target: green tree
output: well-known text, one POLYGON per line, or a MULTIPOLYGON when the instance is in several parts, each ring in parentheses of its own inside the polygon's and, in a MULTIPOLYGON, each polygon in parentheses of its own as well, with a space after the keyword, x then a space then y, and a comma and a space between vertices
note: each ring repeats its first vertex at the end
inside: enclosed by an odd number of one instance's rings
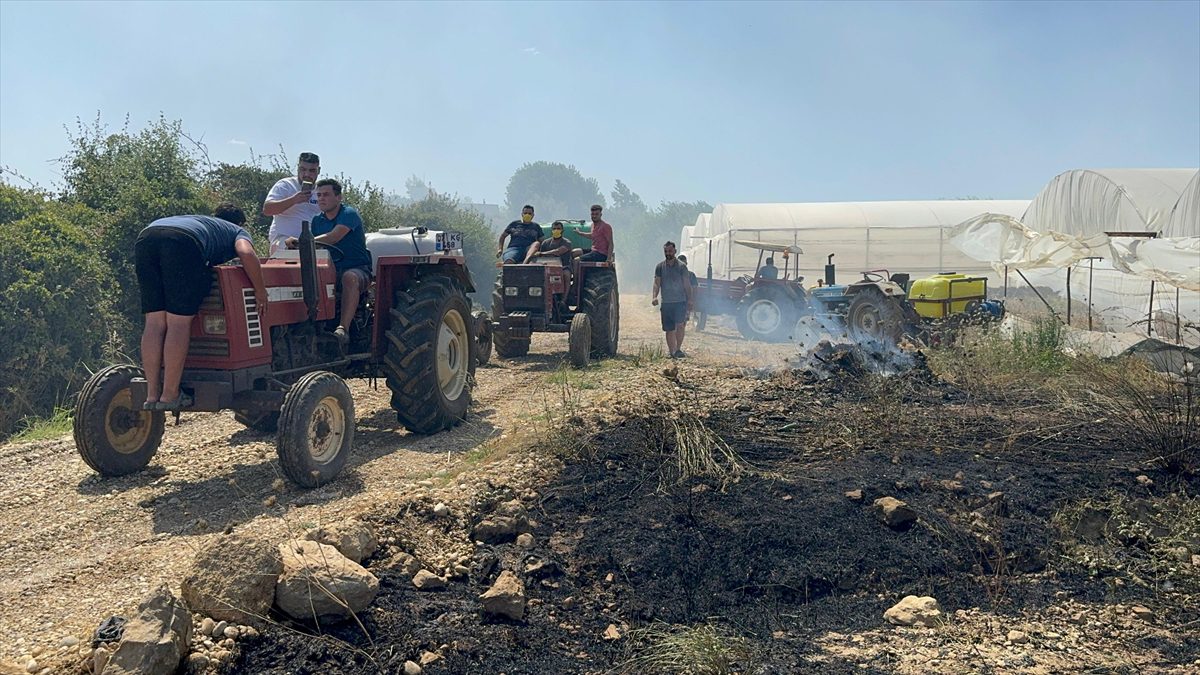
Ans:
MULTIPOLYGON (((133 267, 133 250, 137 235, 148 223, 159 218, 181 214, 210 213, 215 204, 215 195, 199 180, 200 170, 207 162, 202 147, 188 139, 180 122, 160 119, 135 133, 126 126, 119 132, 111 134, 98 118, 91 126, 78 123, 77 133, 70 136, 71 150, 62 160, 65 187, 62 197, 65 202, 82 205, 106 214, 99 236, 100 247, 119 285, 115 288, 118 310, 133 327, 140 324, 140 309, 133 267)), ((123 336, 129 345, 136 344, 136 331, 123 336)))
POLYGON ((209 189, 219 201, 230 201, 242 208, 247 218, 245 226, 254 236, 256 245, 260 252, 267 250, 267 236, 273 218, 262 215, 262 207, 270 190, 278 180, 292 175, 289 170, 273 168, 266 168, 253 161, 249 163, 237 164, 220 163, 206 174, 206 182, 209 189))
POLYGON ((506 216, 516 219, 523 204, 530 204, 535 207, 539 222, 546 222, 560 218, 586 218, 589 206, 593 204, 605 204, 597 182, 594 178, 584 177, 574 166, 544 161, 523 164, 510 179, 506 192, 506 216))
POLYGON ((399 219, 403 227, 425 227, 432 230, 458 231, 463 233, 464 248, 467 266, 471 273, 476 290, 472 297, 475 302, 485 308, 490 308, 492 287, 497 276, 494 253, 496 236, 487 225, 483 216, 476 212, 462 207, 460 202, 453 196, 441 194, 431 190, 424 199, 399 208, 399 219))
POLYGON ((105 215, 81 205, 68 205, 46 200, 43 194, 0 184, 0 304, 0 350, 4 355, 0 376, 0 439, 14 432, 23 417, 49 415, 56 405, 64 404, 87 376, 87 368, 100 365, 114 355, 113 335, 127 329, 112 310, 114 279, 103 257, 99 255, 93 233, 106 229, 105 215))
MULTIPOLYGON (((691 202, 663 201, 658 207, 645 213, 642 220, 635 219, 627 225, 615 218, 608 220, 614 225, 614 243, 625 289, 634 290, 646 290, 652 282, 652 268, 661 258, 661 246, 665 241, 677 239, 682 226, 693 224, 700 213, 711 212, 712 206, 702 201, 691 202)), ((691 270, 701 275, 703 261, 691 260, 690 265, 691 270)), ((692 242, 676 242, 680 250, 689 246, 692 242)))

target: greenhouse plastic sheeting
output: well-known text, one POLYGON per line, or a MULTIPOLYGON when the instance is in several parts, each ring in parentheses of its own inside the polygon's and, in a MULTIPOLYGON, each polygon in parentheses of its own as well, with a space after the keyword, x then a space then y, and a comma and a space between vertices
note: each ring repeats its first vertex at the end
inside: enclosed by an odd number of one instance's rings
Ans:
POLYGON ((1193 208, 1189 215, 1181 213, 1179 218, 1173 220, 1172 213, 1189 188, 1195 192, 1197 169, 1079 169, 1067 171, 1053 178, 1035 197, 1019 220, 1035 232, 1056 232, 1068 235, 1081 236, 1107 232, 1155 232, 1166 238, 1200 236, 1196 229, 1200 216, 1193 208))

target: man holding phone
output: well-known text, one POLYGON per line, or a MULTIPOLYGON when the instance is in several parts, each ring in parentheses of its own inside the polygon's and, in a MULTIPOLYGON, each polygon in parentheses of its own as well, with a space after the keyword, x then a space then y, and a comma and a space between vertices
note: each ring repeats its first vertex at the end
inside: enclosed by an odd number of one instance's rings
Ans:
POLYGON ((268 236, 271 253, 283 245, 287 237, 299 237, 301 230, 301 223, 306 220, 311 223, 320 212, 314 190, 315 184, 320 171, 319 158, 315 153, 305 152, 299 155, 297 176, 284 178, 276 182, 270 191, 263 205, 263 215, 273 217, 268 236))

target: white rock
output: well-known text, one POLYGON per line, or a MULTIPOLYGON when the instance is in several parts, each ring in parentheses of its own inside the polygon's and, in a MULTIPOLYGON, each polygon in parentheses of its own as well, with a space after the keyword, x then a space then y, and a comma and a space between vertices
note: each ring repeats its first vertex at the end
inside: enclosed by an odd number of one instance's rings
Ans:
POLYGON ((478 597, 483 605, 484 612, 491 615, 502 616, 518 621, 523 618, 526 606, 526 601, 524 585, 512 571, 504 570, 490 589, 478 597))
POLYGON ((909 595, 904 598, 898 603, 884 612, 884 618, 892 624, 906 626, 920 626, 931 627, 939 624, 943 616, 937 600, 928 596, 920 597, 909 595))
POLYGON ((421 569, 412 577, 412 582, 415 587, 421 590, 434 590, 443 588, 447 585, 445 579, 425 569, 421 569))
POLYGON ((293 618, 304 620, 341 619, 362 611, 373 601, 379 589, 379 581, 373 574, 344 556, 335 547, 306 540, 284 543, 278 546, 283 563, 283 572, 276 583, 275 602, 278 607, 293 618))
POLYGON ((1010 630, 1007 634, 1007 640, 1014 644, 1025 644, 1029 642, 1029 638, 1028 634, 1022 631, 1014 630, 1010 630))
POLYGON ((224 631, 222 633, 225 638, 230 639, 236 639, 239 635, 239 631, 238 627, 231 625, 225 627, 224 631))
POLYGON ((451 509, 445 504, 439 501, 433 508, 433 512, 436 516, 441 517, 448 517, 451 513, 451 509))
POLYGON ((205 636, 211 636, 216 623, 211 617, 205 617, 200 624, 199 633, 205 636))
POLYGON ((420 675, 423 670, 420 665, 410 660, 404 662, 403 671, 404 675, 420 675))
POLYGON ((517 545, 527 550, 533 549, 535 546, 535 540, 532 534, 528 533, 521 533, 516 539, 517 545))
POLYGON ((71 647, 77 646, 80 642, 79 638, 72 636, 67 636, 61 639, 58 646, 70 648, 71 647))

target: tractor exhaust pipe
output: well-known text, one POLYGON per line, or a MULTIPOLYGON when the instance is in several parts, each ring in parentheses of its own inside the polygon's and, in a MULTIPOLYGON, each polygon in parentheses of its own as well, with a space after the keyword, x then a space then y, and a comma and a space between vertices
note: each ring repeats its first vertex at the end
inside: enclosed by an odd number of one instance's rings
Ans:
POLYGON ((832 262, 834 254, 829 254, 827 260, 824 270, 825 276, 824 282, 826 286, 831 286, 836 284, 835 266, 832 262))
POLYGON ((318 309, 318 279, 316 263, 316 250, 314 240, 309 221, 305 220, 302 224, 301 232, 298 242, 303 298, 307 311, 307 318, 310 323, 315 319, 318 309))

